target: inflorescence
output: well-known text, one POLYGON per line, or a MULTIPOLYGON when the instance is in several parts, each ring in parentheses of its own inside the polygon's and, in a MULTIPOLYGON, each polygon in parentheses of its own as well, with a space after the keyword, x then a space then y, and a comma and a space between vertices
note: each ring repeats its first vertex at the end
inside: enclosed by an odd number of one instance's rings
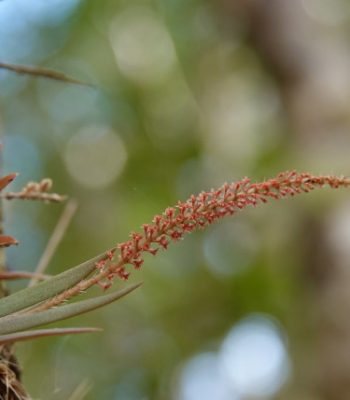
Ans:
POLYGON ((136 269, 140 268, 144 261, 143 257, 146 252, 155 256, 160 249, 167 249, 170 243, 182 239, 184 235, 195 230, 204 228, 221 218, 232 215, 248 206, 255 206, 261 203, 265 203, 270 199, 278 200, 286 197, 309 192, 317 188, 321 188, 327 185, 331 188, 350 187, 350 178, 331 176, 317 176, 307 173, 298 173, 293 171, 281 173, 274 178, 258 183, 252 183, 250 179, 246 178, 230 184, 226 183, 217 190, 213 189, 208 192, 202 192, 196 196, 192 195, 189 199, 183 202, 179 201, 176 206, 167 208, 163 213, 154 217, 152 223, 142 225, 142 232, 132 232, 128 241, 118 244, 115 249, 107 251, 104 259, 96 263, 96 272, 92 277, 88 278, 43 304, 39 309, 47 309, 59 304, 97 284, 106 289, 110 287, 114 279, 118 277, 124 280, 128 279, 130 272, 126 269, 129 264, 136 269))
POLYGON ((226 183, 217 190, 213 189, 208 192, 203 191, 197 196, 192 195, 186 202, 179 201, 175 207, 168 208, 160 215, 155 216, 151 224, 144 224, 142 233, 135 232, 131 233, 131 239, 118 245, 118 263, 109 265, 109 280, 116 275, 123 279, 127 279, 129 275, 125 267, 129 264, 133 265, 135 269, 139 269, 143 263, 143 253, 149 253, 156 255, 160 248, 167 249, 170 242, 182 239, 185 234, 193 231, 198 228, 202 229, 221 218, 233 215, 238 211, 248 206, 255 206, 261 203, 265 203, 271 198, 276 200, 301 193, 306 193, 312 190, 327 185, 333 188, 350 186, 350 179, 342 177, 328 176, 314 176, 308 173, 299 173, 294 171, 280 173, 277 177, 260 183, 253 183, 247 178, 230 184, 226 183))

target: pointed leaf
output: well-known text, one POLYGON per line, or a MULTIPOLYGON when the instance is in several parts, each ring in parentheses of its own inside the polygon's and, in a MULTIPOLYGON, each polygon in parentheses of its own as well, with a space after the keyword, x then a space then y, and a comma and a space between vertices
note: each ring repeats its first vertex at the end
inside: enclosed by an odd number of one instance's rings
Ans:
POLYGON ((2 190, 9 184, 17 177, 18 173, 12 173, 10 174, 5 176, 1 178, 0 179, 0 191, 2 190))
MULTIPOLYGON (((105 252, 83 263, 64 272, 34 286, 23 289, 8 296, 0 300, 0 317, 2 317, 36 304, 60 293, 70 288, 90 274, 96 267, 96 263, 106 258, 107 258, 107 253, 105 252)), ((114 251, 115 249, 110 250, 114 251)))
POLYGON ((19 242, 14 238, 12 236, 0 235, 0 248, 4 247, 8 247, 14 245, 18 245, 19 242))
POLYGON ((0 318, 0 334, 6 334, 32 328, 76 316, 97 309, 113 302, 128 294, 140 286, 141 282, 126 288, 117 292, 78 302, 36 313, 16 315, 12 315, 0 318))
POLYGON ((30 340, 44 337, 53 336, 60 336, 74 334, 101 332, 103 330, 99 328, 89 327, 79 327, 75 328, 56 328, 26 331, 13 333, 6 335, 0 335, 0 344, 12 343, 22 341, 30 340))

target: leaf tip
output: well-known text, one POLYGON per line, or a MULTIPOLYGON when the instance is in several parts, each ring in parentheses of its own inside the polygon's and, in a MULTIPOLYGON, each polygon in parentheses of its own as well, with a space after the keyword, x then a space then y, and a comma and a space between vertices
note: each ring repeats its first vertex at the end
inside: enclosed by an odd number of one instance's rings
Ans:
POLYGON ((14 245, 18 245, 19 243, 14 237, 10 236, 0 235, 0 248, 3 247, 8 247, 14 245))
POLYGON ((11 173, 1 178, 0 179, 0 190, 2 190, 12 182, 18 175, 18 173, 11 173))

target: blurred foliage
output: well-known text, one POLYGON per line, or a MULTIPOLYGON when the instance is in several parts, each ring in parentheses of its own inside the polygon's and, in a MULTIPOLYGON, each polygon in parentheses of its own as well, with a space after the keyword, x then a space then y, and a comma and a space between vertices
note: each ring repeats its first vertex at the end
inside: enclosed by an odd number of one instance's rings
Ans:
MULTIPOLYGON (((255 2, 187 0, 139 1, 59 0, 44 2, 38 0, 0 1, 0 61, 56 69, 81 81, 91 83, 91 88, 42 79, 36 79, 0 70, 0 127, 3 136, 5 172, 21 172, 12 188, 19 189, 28 181, 52 177, 56 190, 79 200, 79 210, 51 264, 50 273, 58 273, 127 239, 128 234, 166 207, 197 192, 246 175, 258 180, 286 169, 312 170, 316 173, 348 173, 349 133, 348 85, 350 57, 345 45, 350 16, 344 1, 294 1, 283 11, 278 1, 264 2, 264 11, 255 2), (320 54, 328 54, 327 63, 320 54)), ((192 400, 214 398, 184 394, 186 362, 199 354, 219 354, 231 328, 242 327, 245 321, 254 321, 279 337, 285 352, 285 376, 272 376, 276 384, 266 391, 266 398, 325 398, 326 389, 316 383, 324 376, 311 366, 320 365, 312 352, 322 348, 322 303, 318 289, 327 285, 333 266, 324 248, 341 255, 346 266, 349 210, 345 205, 347 193, 325 192, 249 210, 233 219, 194 234, 154 258, 148 257, 142 270, 133 272, 131 282, 145 281, 143 287, 119 303, 77 319, 77 325, 103 326, 103 334, 51 339, 21 344, 17 348, 28 390, 34 398, 65 399, 86 379, 92 387, 85 399, 161 399, 192 400)), ((20 241, 20 247, 8 250, 8 267, 13 270, 34 270, 62 209, 60 205, 5 204, 5 230, 20 241)), ((229 393, 215 393, 218 400, 255 398, 234 374, 229 393)), ((248 382, 255 382, 248 372, 251 354, 243 354, 248 382)), ((328 309, 338 322, 336 300, 328 309)))

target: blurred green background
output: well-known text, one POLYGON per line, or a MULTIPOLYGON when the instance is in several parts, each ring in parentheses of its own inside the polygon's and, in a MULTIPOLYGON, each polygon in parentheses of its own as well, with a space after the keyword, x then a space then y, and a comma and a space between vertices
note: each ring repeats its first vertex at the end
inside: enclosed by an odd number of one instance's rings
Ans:
MULTIPOLYGON (((56 274, 127 239, 128 234, 168 206, 195 193, 248 175, 254 180, 270 177, 285 169, 337 174, 349 174, 350 122, 350 6, 346 0, 259 0, 165 0, 161 1, 63 0, 4 0, 0 2, 0 61, 48 67, 93 84, 93 88, 22 76, 0 69, 0 128, 3 139, 5 172, 21 172, 11 189, 20 189, 27 181, 52 177, 55 191, 77 198, 80 207, 48 269, 56 274)), ((81 399, 71 395, 76 391, 90 389, 84 399, 153 400, 350 399, 350 257, 350 210, 348 193, 327 190, 249 210, 192 235, 153 258, 148 256, 142 270, 131 273, 130 282, 145 282, 142 287, 123 300, 104 309, 59 325, 89 325, 103 327, 104 333, 42 340, 16 346, 23 369, 25 384, 34 399, 81 399)), ((64 206, 11 202, 5 204, 5 230, 20 240, 20 247, 7 250, 9 270, 34 270, 64 206)), ((25 285, 17 282, 13 290, 25 285)), ((125 283, 115 282, 114 289, 125 283)))

